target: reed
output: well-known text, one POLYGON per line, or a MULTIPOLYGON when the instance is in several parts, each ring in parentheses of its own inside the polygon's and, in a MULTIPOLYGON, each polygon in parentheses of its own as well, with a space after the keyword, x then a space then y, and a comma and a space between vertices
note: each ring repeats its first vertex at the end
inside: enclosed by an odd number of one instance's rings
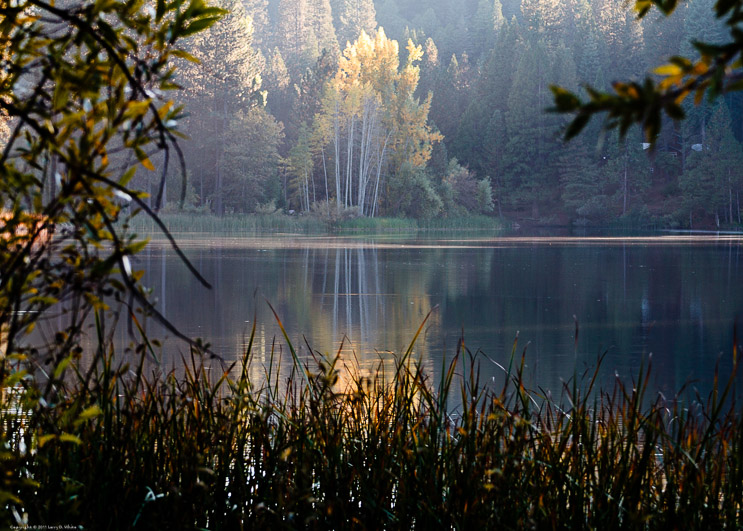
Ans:
MULTIPOLYGON (((291 216, 280 214, 227 215, 220 217, 209 214, 168 212, 160 214, 160 218, 171 233, 177 234, 190 233, 216 234, 234 236, 249 234, 282 233, 307 234, 318 234, 342 232, 397 232, 422 230, 431 231, 464 230, 503 230, 503 224, 499 219, 485 216, 475 216, 460 218, 447 218, 424 220, 401 218, 375 218, 357 217, 329 220, 315 214, 300 216, 291 216)), ((135 233, 158 235, 159 229, 152 220, 138 215, 130 223, 130 227, 135 233)))
MULTIPOLYGON (((312 216, 289 216, 278 214, 228 215, 220 217, 208 214, 192 213, 162 213, 160 218, 171 233, 177 234, 190 233, 202 233, 226 235, 234 235, 272 233, 325 233, 326 225, 320 220, 312 216)), ((151 219, 141 216, 136 216, 130 223, 130 227, 135 232, 142 234, 160 234, 159 229, 151 219)))
MULTIPOLYGON (((87 367, 73 363, 54 371, 55 401, 41 403, 30 384, 15 414, 2 406, 2 526, 15 525, 26 516, 28 524, 75 525, 98 529, 199 529, 276 528, 353 529, 614 528, 658 529, 740 527, 743 523, 743 417, 736 406, 734 381, 716 383, 710 396, 684 409, 681 401, 648 398, 649 365, 630 383, 617 382, 609 391, 595 388, 598 371, 567 383, 558 399, 528 389, 524 375, 525 354, 519 356, 515 342, 503 387, 487 387, 478 377, 479 354, 460 347, 432 376, 413 355, 413 345, 386 367, 382 361, 371 375, 362 376, 352 361, 317 354, 301 360, 289 342, 287 355, 276 341, 262 380, 254 380, 253 331, 244 358, 231 366, 209 365, 194 351, 177 374, 147 367, 153 346, 143 341, 132 364, 118 363, 111 349, 100 349, 97 359, 87 367), (21 409, 25 412, 22 430, 15 422, 21 409)), ((15 379, 29 383, 27 374, 15 379)))
POLYGON ((347 231, 366 231, 381 232, 414 230, 435 231, 480 230, 489 230, 496 231, 503 230, 504 225, 500 219, 486 216, 475 215, 459 218, 453 218, 449 217, 425 219, 395 218, 354 218, 339 221, 334 230, 347 231))

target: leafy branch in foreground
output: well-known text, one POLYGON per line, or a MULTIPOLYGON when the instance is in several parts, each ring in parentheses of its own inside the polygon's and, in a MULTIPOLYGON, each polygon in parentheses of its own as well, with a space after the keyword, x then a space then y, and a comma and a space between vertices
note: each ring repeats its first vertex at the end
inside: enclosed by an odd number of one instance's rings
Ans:
MULTIPOLYGON (((75 438, 67 431, 45 425, 43 420, 61 404, 59 395, 68 366, 82 371, 78 363, 87 344, 95 345, 87 363, 104 354, 105 335, 118 315, 108 304, 123 304, 131 315, 138 308, 154 315, 177 336, 186 339, 156 311, 139 282, 143 272, 134 270, 130 259, 147 245, 128 230, 129 220, 143 209, 170 238, 157 215, 171 153, 183 161, 177 142, 177 127, 182 111, 166 94, 176 87, 173 59, 196 60, 176 45, 177 41, 212 25, 224 13, 200 0, 158 0, 151 3, 126 0, 88 1, 0 0, 0 388, 0 409, 30 411, 43 436, 66 442, 75 438), (154 203, 130 184, 140 166, 160 182, 154 203), (13 404, 9 396, 22 396, 22 404, 13 404)), ((4 424, 0 428, 0 447, 4 448, 18 434, 4 424)), ((4 479, 19 455, 5 453, 0 468, 4 479)), ((0 483, 0 502, 6 500, 13 487, 0 483)), ((209 285, 190 265, 170 237, 173 247, 203 284, 209 285)))
POLYGON ((202 0, 158 2, 148 7, 139 2, 58 2, 1 0, 0 5, 0 113, 5 133, 0 144, 0 208, 3 212, 0 234, 0 323, 5 356, 24 355, 24 339, 53 307, 69 322, 47 346, 47 361, 71 353, 85 316, 94 308, 105 308, 104 297, 129 295, 150 311, 155 312, 138 283, 141 273, 132 271, 129 257, 141 250, 146 243, 126 233, 127 221, 142 209, 155 219, 171 152, 182 158, 176 140, 180 110, 165 94, 176 87, 172 62, 175 57, 193 58, 175 46, 177 40, 209 26, 223 14, 221 10, 207 6, 202 0), (153 159, 161 165, 160 188, 153 208, 149 207, 144 194, 129 187, 138 166, 154 172, 153 159))
MULTIPOLYGON (((614 93, 601 91, 589 86, 585 88, 589 98, 585 102, 577 95, 559 86, 551 86, 555 106, 549 110, 554 112, 574 114, 574 118, 565 130, 565 138, 569 139, 579 134, 593 116, 600 113, 607 113, 604 128, 610 129, 618 128, 622 138, 633 124, 641 124, 647 142, 653 144, 661 129, 663 113, 674 120, 682 120, 686 116, 681 105, 686 98, 693 94, 695 104, 699 104, 706 94, 711 101, 719 95, 743 89, 743 57, 743 33, 739 26, 743 20, 743 0, 718 0, 714 7, 716 18, 724 19, 730 34, 729 42, 718 44, 693 41, 693 45, 701 57, 695 60, 680 56, 671 57, 668 64, 656 68, 653 73, 663 78, 657 81, 648 76, 643 82, 627 81, 617 81, 613 83, 614 93)), ((670 15, 681 0, 635 0, 635 9, 639 18, 644 17, 654 5, 666 16, 670 15)))

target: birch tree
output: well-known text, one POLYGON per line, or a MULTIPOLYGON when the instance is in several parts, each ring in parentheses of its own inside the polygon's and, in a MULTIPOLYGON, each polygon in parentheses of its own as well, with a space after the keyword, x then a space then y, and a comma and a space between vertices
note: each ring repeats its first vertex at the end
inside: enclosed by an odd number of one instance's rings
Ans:
POLYGON ((442 138, 427 125, 430 96, 422 103, 414 96, 419 79, 419 63, 422 57, 422 48, 409 42, 407 48, 408 56, 406 62, 400 67, 398 42, 388 38, 381 27, 373 37, 362 31, 358 39, 343 51, 335 77, 326 85, 322 111, 316 123, 323 156, 325 145, 333 156, 336 204, 338 208, 357 208, 360 215, 375 216, 384 197, 383 181, 388 172, 394 175, 404 163, 419 168, 423 168, 430 157, 432 144, 442 138))

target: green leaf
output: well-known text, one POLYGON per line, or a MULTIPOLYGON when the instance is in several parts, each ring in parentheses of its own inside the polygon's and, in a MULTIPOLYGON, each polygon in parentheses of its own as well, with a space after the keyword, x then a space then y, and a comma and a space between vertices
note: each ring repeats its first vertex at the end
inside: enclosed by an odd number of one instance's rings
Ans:
POLYGON ((78 420, 84 421, 100 416, 103 412, 98 405, 94 405, 89 407, 82 411, 78 417, 78 420))
POLYGON ((41 448, 46 445, 46 444, 52 440, 57 438, 58 437, 54 434, 45 434, 47 435, 43 435, 38 438, 38 444, 39 448, 41 448))
POLYGON ((54 371, 53 376, 54 380, 58 380, 70 364, 72 361, 72 356, 68 356, 62 360, 57 366, 54 371))
POLYGON ((82 441, 76 436, 72 434, 67 433, 63 433, 59 436, 59 440, 63 442, 69 442, 77 445, 81 445, 82 441))
POLYGON ((119 180, 119 184, 123 186, 127 186, 131 179, 132 179, 136 172, 137 166, 132 166, 134 167, 129 168, 119 180))
POLYGON ((146 247, 149 242, 148 238, 143 240, 139 240, 131 244, 127 247, 127 251, 131 254, 137 254, 146 247))
POLYGON ((155 170, 154 166, 149 158, 141 148, 137 147, 135 149, 135 153, 138 159, 142 165, 144 167, 148 170, 153 171, 155 170))
POLYGON ((21 370, 10 374, 7 378, 3 383, 4 387, 9 388, 13 387, 22 380, 28 376, 28 370, 21 370))
POLYGON ((555 104, 555 110, 558 112, 570 112, 579 108, 581 104, 580 99, 574 94, 560 87, 554 85, 549 87, 552 92, 555 104))
POLYGON ((569 125, 566 130, 565 135, 565 139, 569 140, 573 138, 578 135, 589 121, 592 116, 588 113, 580 113, 569 125))
POLYGON ((175 56, 196 64, 200 64, 201 61, 196 57, 185 51, 180 49, 177 49, 170 52, 175 56))
POLYGON ((211 17, 203 18, 196 20, 190 24, 180 32, 180 36, 188 36, 202 31, 209 28, 215 23, 223 17, 220 16, 211 17))

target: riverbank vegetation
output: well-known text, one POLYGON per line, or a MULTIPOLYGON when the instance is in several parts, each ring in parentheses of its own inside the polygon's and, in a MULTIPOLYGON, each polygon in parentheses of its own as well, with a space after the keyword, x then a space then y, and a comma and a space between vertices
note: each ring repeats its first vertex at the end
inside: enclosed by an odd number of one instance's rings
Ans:
POLYGON ((49 381, 41 388, 10 359, 3 360, 3 407, 0 411, 3 443, 1 498, 3 525, 79 525, 101 529, 141 528, 218 529, 240 527, 342 529, 415 528, 419 529, 490 528, 736 528, 743 524, 743 425, 735 379, 718 383, 708 398, 646 396, 651 367, 641 367, 632 382, 618 381, 608 389, 596 389, 595 374, 578 375, 553 394, 527 387, 524 368, 528 355, 520 356, 516 343, 500 384, 479 381, 479 364, 493 362, 460 346, 440 368, 424 369, 411 348, 367 373, 359 371, 352 359, 320 356, 319 352, 300 360, 291 344, 274 342, 268 367, 256 364, 252 334, 243 359, 228 365, 192 352, 178 371, 168 372, 152 363, 153 345, 143 340, 124 360, 116 357, 103 338, 91 362, 48 365, 49 381))
MULTIPOLYGON (((502 220, 488 216, 470 216, 458 218, 445 218, 437 219, 345 217, 341 218, 334 216, 325 217, 321 214, 299 215, 288 215, 278 212, 270 214, 235 214, 221 217, 210 214, 202 214, 172 212, 160 214, 159 219, 172 234, 195 233, 209 235, 232 235, 284 233, 311 234, 319 234, 353 232, 378 233, 408 231, 446 231, 479 230, 499 231, 507 227, 502 220)), ((160 237, 160 227, 150 218, 140 216, 129 221, 129 229, 142 236, 160 237)))

